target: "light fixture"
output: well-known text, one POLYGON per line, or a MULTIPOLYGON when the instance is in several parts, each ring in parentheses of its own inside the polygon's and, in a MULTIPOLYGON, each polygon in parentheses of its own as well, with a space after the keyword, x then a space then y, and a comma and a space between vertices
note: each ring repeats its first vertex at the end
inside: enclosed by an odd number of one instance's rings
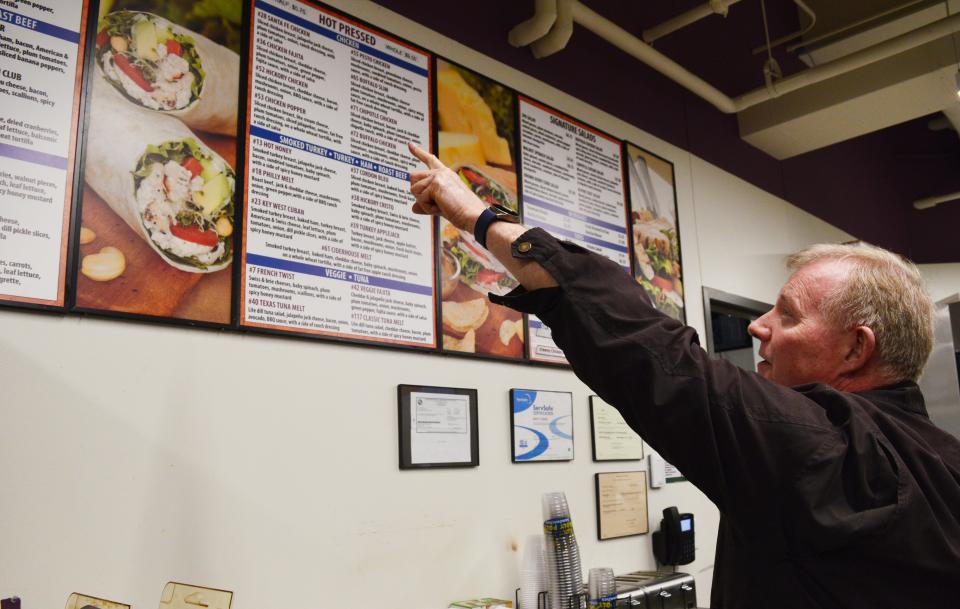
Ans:
POLYGON ((960 69, 958 69, 958 71, 955 76, 956 86, 956 92, 958 97, 960 97, 960 69))

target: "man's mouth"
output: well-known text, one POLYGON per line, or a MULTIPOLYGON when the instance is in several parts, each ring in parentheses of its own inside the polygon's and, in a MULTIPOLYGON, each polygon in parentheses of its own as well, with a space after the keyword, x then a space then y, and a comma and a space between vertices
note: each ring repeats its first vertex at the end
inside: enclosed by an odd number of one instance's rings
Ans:
POLYGON ((757 365, 757 372, 761 374, 768 372, 772 368, 772 364, 765 359, 760 361, 757 365))

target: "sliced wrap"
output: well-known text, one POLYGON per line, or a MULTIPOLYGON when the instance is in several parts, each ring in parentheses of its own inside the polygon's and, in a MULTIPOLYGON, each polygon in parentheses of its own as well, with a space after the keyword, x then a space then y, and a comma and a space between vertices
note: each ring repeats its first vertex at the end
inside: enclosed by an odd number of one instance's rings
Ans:
POLYGON ((129 11, 119 11, 104 15, 99 24, 95 52, 98 73, 128 100, 142 107, 175 116, 194 129, 236 136, 239 87, 239 55, 207 38, 150 13, 129 11))
POLYGON ((212 272, 226 267, 233 258, 232 222, 234 217, 235 173, 222 157, 205 145, 182 123, 174 118, 144 111, 129 103, 103 81, 95 79, 92 91, 88 141, 86 145, 85 180, 115 212, 167 262, 178 269, 189 272, 212 272))

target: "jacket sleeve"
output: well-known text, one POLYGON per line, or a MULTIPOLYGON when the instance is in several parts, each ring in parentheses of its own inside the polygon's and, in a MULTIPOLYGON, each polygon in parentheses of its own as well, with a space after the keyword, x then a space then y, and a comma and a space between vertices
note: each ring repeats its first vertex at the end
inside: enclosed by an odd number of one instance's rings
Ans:
POLYGON ((527 292, 522 287, 503 297, 491 297, 498 302, 538 316, 551 328, 554 340, 563 351, 577 376, 622 414, 629 425, 707 495, 727 516, 750 516, 770 508, 785 485, 795 482, 806 460, 825 442, 837 441, 837 435, 820 407, 800 392, 775 384, 721 360, 712 360, 700 346, 694 330, 655 310, 642 287, 616 264, 569 242, 559 242, 541 229, 531 229, 513 243, 513 256, 537 260, 555 279, 560 287, 527 292))

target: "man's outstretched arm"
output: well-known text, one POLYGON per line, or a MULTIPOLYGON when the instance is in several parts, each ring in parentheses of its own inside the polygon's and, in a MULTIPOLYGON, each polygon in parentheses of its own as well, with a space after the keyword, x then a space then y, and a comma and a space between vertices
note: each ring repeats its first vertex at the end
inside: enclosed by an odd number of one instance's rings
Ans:
MULTIPOLYGON (((459 229, 473 233, 476 221, 487 206, 464 184, 457 174, 447 167, 432 154, 410 143, 410 151, 428 166, 426 170, 415 171, 410 174, 411 191, 417 199, 412 209, 414 213, 442 216, 459 229)), ((486 240, 487 249, 504 265, 523 287, 529 291, 558 285, 552 276, 534 260, 515 258, 512 254, 510 245, 529 229, 521 225, 504 222, 494 222, 487 231, 486 240)))

